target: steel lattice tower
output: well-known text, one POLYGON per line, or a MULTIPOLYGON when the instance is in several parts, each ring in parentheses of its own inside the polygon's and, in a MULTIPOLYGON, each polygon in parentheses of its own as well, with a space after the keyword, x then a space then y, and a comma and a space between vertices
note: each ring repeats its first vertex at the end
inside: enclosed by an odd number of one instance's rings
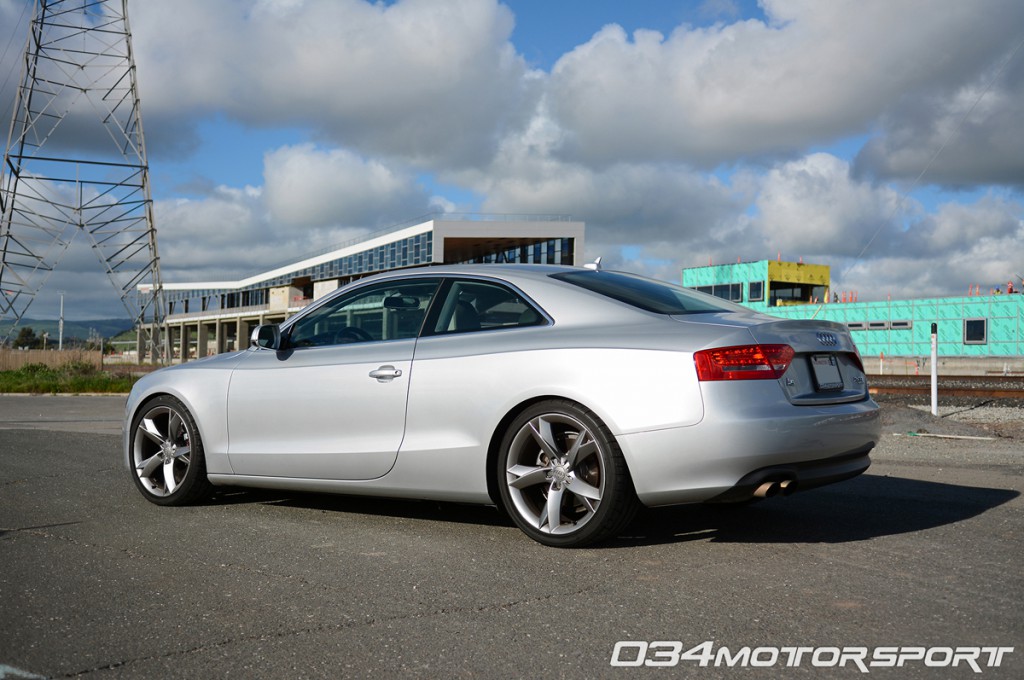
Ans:
POLYGON ((163 300, 148 171, 126 0, 36 0, 25 53, 22 77, 16 96, 0 180, 0 320, 18 323, 79 232, 85 234, 132 318, 143 330, 142 341, 152 357, 160 358, 160 344, 154 330, 163 322, 163 300), (139 286, 150 292, 138 294, 139 286))

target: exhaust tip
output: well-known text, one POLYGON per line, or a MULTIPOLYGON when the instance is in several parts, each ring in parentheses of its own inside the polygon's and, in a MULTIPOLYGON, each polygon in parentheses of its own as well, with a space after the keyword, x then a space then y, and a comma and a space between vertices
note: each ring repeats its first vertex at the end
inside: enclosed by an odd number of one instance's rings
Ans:
POLYGON ((764 482, 754 491, 753 496, 759 498, 766 498, 774 496, 780 491, 780 485, 776 482, 764 482))
POLYGON ((779 483, 779 488, 780 492, 787 496, 793 494, 797 489, 797 484, 796 480, 791 479, 787 479, 779 483))

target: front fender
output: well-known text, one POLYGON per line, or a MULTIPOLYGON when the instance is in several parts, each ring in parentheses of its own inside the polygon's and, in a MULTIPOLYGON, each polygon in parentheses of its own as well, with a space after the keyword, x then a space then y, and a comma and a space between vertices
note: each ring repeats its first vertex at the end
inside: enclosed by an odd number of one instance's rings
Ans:
POLYGON ((123 459, 126 466, 131 467, 132 422, 139 410, 152 398, 162 395, 170 395, 181 401, 195 419, 203 445, 207 469, 210 474, 232 474, 227 455, 229 436, 227 425, 227 395, 233 369, 245 353, 233 356, 224 356, 221 361, 204 361, 161 369, 143 377, 133 387, 126 403, 123 438, 123 459))

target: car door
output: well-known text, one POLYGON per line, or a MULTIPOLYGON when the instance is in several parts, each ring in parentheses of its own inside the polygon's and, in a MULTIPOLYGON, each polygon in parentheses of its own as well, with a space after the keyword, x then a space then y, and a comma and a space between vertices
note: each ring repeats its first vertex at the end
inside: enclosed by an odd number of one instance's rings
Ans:
POLYGON ((502 282, 487 279, 451 278, 439 294, 434 313, 428 319, 416 349, 416 375, 410 386, 406 432, 401 455, 403 459, 424 454, 444 456, 448 461, 457 459, 470 484, 486 478, 477 474, 476 466, 483 466, 487 456, 481 456, 498 421, 512 404, 507 403, 525 384, 535 383, 539 367, 530 348, 535 346, 530 329, 549 325, 552 320, 521 292, 502 282))
POLYGON ((370 284, 339 295, 298 318, 282 331, 282 349, 252 349, 233 372, 228 394, 229 457, 234 473, 242 475, 342 480, 372 479, 386 474, 394 464, 405 430, 406 404, 416 338, 438 285, 438 279, 420 278, 370 284))

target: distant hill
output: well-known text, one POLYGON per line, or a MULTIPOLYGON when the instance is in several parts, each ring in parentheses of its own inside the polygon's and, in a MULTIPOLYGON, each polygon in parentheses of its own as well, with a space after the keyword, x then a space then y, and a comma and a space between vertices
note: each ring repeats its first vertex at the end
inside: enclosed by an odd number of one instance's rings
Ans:
MULTIPOLYGON (((79 338, 84 340, 95 334, 107 339, 111 338, 133 328, 133 322, 127 318, 122 319, 105 319, 72 321, 64 320, 64 338, 79 338)), ((58 342, 59 322, 54 320, 23 319, 18 325, 17 329, 28 327, 32 328, 37 337, 48 332, 50 342, 58 342)), ((13 324, 5 321, 0 323, 0 337, 7 335, 10 328, 13 324)))

